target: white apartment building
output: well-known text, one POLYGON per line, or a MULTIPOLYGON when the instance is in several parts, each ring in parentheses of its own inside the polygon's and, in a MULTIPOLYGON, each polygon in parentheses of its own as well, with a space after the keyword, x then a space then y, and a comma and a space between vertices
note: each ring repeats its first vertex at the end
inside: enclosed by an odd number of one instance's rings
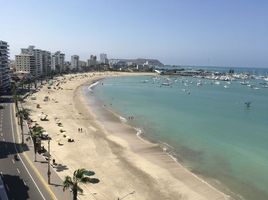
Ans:
POLYGON ((10 77, 9 60, 9 50, 8 48, 9 46, 7 42, 3 41, 0 40, 0 91, 8 89, 10 86, 10 77))
POLYGON ((20 54, 15 56, 15 64, 16 72, 27 73, 28 73, 33 76, 37 75, 36 74, 35 59, 33 55, 27 54, 20 54))
POLYGON ((75 70, 74 69, 78 70, 79 66, 79 56, 78 55, 74 55, 72 56, 71 57, 71 70, 75 70))
POLYGON ((51 71, 51 53, 48 51, 37 49, 36 50, 34 46, 30 46, 27 48, 22 48, 21 50, 21 54, 15 56, 15 68, 17 72, 19 72, 30 73, 32 76, 37 77, 44 75, 48 75, 51 71))
POLYGON ((42 55, 43 51, 39 49, 35 49, 35 47, 34 46, 30 46, 27 48, 22 48, 21 50, 21 54, 27 55, 26 54, 33 56, 34 56, 34 68, 31 73, 31 75, 35 76, 37 77, 42 75, 43 69, 44 65, 43 67, 43 62, 42 55))

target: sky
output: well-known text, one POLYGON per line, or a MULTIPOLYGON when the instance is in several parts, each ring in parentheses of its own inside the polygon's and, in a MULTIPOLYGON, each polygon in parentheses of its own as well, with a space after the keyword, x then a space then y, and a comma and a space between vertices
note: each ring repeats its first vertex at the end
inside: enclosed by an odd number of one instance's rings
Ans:
POLYGON ((268 67, 268 0, 262 0, 42 0, 0 0, 0 39, 8 42, 10 46, 10 58, 14 60, 14 55, 20 54, 20 49, 33 45, 37 48, 54 52, 60 50, 66 54, 66 60, 70 60, 71 55, 79 55, 81 60, 87 60, 91 54, 107 53, 108 58, 155 58, 165 64, 184 65, 255 67, 268 67))

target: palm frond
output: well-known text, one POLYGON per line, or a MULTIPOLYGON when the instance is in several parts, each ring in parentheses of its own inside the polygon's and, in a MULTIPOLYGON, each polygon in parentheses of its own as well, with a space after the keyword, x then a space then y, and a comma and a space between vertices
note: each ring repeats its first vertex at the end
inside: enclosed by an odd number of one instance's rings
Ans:
POLYGON ((80 182, 85 183, 90 182, 91 178, 89 177, 82 177, 80 180, 80 182))
POLYGON ((75 184, 74 183, 71 178, 70 176, 66 176, 63 183, 63 190, 67 190, 66 189, 71 187, 75 184))
POLYGON ((81 179, 87 171, 86 169, 82 168, 77 170, 74 172, 74 177, 78 178, 76 179, 81 179))

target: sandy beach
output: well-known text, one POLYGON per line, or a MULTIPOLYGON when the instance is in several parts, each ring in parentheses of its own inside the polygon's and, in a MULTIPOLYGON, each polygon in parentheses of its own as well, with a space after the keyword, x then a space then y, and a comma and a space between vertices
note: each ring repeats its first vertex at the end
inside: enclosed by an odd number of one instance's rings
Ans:
MULTIPOLYGON (((127 195, 126 199, 133 200, 151 200, 155 199, 176 200, 182 199, 193 200, 219 200, 230 199, 229 196, 221 192, 191 172, 165 153, 160 146, 141 139, 137 137, 136 130, 127 124, 122 122, 112 111, 106 110, 104 106, 100 105, 93 99, 87 100, 83 94, 82 85, 89 85, 96 81, 109 76, 123 76, 148 75, 150 74, 132 73, 124 73, 107 72, 103 73, 90 73, 66 75, 53 80, 53 84, 49 90, 47 82, 35 95, 37 100, 31 100, 32 95, 27 98, 24 107, 31 109, 31 118, 43 127, 48 133, 51 138, 51 153, 54 160, 63 166, 56 171, 63 180, 66 175, 72 175, 73 171, 79 168, 85 168, 93 171, 96 173, 95 177, 99 179, 100 183, 83 185, 84 193, 78 197, 81 199, 90 199, 105 200, 122 198, 127 195), (40 121, 40 115, 42 113, 48 115, 48 121, 40 121), (67 138, 74 139, 74 142, 68 142, 67 138), (43 101, 46 96, 50 97, 48 101, 43 101), (62 127, 58 126, 58 122, 62 123, 62 127), (78 132, 78 128, 82 128, 82 132, 78 132), (61 134, 60 129, 66 131, 61 134), (36 108, 38 103, 41 108, 36 108), (63 137, 64 133, 67 137, 63 137)), ((43 141, 43 145, 47 147, 47 142, 43 141)))

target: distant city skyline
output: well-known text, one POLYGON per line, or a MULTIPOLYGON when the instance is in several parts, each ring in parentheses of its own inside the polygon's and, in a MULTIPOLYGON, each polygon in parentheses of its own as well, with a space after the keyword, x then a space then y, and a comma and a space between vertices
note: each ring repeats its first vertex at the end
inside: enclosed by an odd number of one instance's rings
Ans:
POLYGON ((7 41, 10 47, 10 58, 14 59, 20 52, 22 48, 32 45, 39 49, 44 49, 53 52, 60 51, 66 55, 66 60, 71 60, 71 55, 78 55, 81 60, 86 61, 92 55, 108 54, 108 58, 152 58, 157 59, 165 64, 178 65, 223 66, 252 67, 268 67, 268 1, 233 0, 216 0, 212 1, 206 0, 201 1, 195 0, 184 1, 176 0, 150 0, 146 1, 138 0, 133 1, 115 0, 98 0, 89 1, 85 0, 69 1, 60 0, 56 1, 49 0, 37 3, 33 0, 22 1, 18 0, 6 1, 0 0, 1 6, 0 18, 6 20, 1 25, 0 40, 7 41))

